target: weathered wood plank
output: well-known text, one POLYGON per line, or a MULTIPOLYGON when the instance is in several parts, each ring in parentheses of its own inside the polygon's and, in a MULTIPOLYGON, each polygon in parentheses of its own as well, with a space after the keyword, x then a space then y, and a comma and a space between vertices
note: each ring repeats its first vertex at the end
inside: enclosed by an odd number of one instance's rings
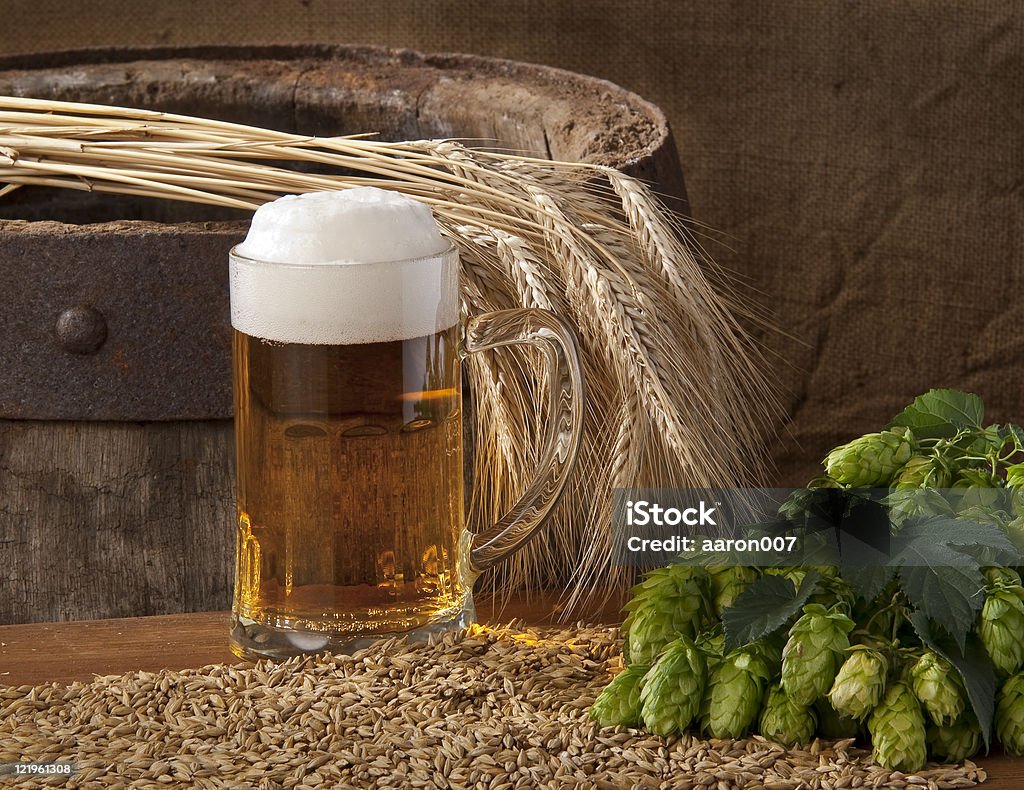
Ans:
POLYGON ((0 623, 130 616, 228 608, 232 581, 234 501, 234 446, 230 421, 141 423, 0 421, 0 560, 6 570, 0 577, 0 623))

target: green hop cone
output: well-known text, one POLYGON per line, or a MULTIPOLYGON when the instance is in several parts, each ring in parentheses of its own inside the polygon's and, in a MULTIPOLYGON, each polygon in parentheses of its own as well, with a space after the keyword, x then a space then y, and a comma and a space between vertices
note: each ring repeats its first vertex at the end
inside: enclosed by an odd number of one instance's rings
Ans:
POLYGON ((959 519, 972 522, 976 524, 984 524, 997 527, 1005 531, 1007 523, 1011 520, 1009 514, 1002 510, 996 510, 974 506, 971 506, 958 511, 956 515, 959 519))
POLYGON ((600 694, 591 708, 590 715, 603 727, 620 726, 633 727, 641 724, 640 705, 640 689, 642 680, 649 670, 649 665, 633 664, 618 674, 600 694))
POLYGON ((717 662, 710 672, 700 715, 701 729, 714 738, 737 738, 743 736, 756 718, 760 709, 765 685, 772 674, 768 664, 756 647, 736 649, 717 662))
POLYGON ((795 703, 807 706, 829 691, 846 650, 849 646, 848 635, 854 625, 853 621, 835 607, 828 609, 819 604, 808 604, 803 609, 804 613, 790 629, 788 639, 782 653, 781 686, 795 703))
POLYGON ((836 676, 828 695, 831 705, 839 714, 857 720, 862 720, 878 705, 884 692, 888 667, 885 657, 877 650, 861 645, 850 646, 846 658, 836 676))
POLYGON ((708 618, 710 610, 707 574, 703 568, 684 565, 673 565, 647 572, 645 580, 633 588, 633 598, 625 608, 629 613, 623 625, 627 638, 627 649, 631 662, 651 664, 667 644, 680 635, 695 636, 703 621, 708 618))
POLYGON ((979 618, 978 633, 996 669, 1004 675, 1014 675, 1024 664, 1024 589, 1020 584, 1009 584, 997 583, 986 588, 985 601, 979 618))
POLYGON ((897 473, 893 482, 893 487, 899 489, 936 488, 940 489, 947 488, 950 483, 950 474, 943 464, 937 459, 929 456, 913 455, 897 473))
POLYGON ((1003 496, 999 479, 987 470, 969 468, 961 470, 952 485, 952 490, 950 494, 951 504, 956 512, 959 513, 971 508, 980 508, 984 510, 990 510, 996 508, 1003 496))
POLYGON ((723 612, 732 606, 739 595, 752 583, 758 578, 758 573, 754 568, 747 566, 714 566, 707 569, 709 573, 713 610, 716 617, 720 618, 723 612))
POLYGON ((1021 585, 1021 577, 1014 569, 994 566, 981 569, 989 586, 1006 586, 1021 585))
POLYGON ((682 733, 689 726, 699 712, 706 685, 706 662, 704 654, 689 637, 681 636, 665 647, 660 657, 644 678, 640 693, 641 717, 646 727, 654 734, 664 736, 682 733))
POLYGON ((914 449, 914 438, 910 430, 902 427, 896 427, 891 430, 868 434, 832 450, 824 460, 828 476, 847 486, 857 488, 886 487, 900 468, 904 466, 911 457, 914 449))
POLYGON ((772 686, 769 690, 760 716, 759 727, 760 735, 788 746, 792 746, 809 743, 813 739, 817 723, 816 716, 812 707, 799 704, 792 700, 780 686, 772 686))
MULTIPOLYGON (((1008 537, 1013 544, 1018 553, 1024 555, 1024 516, 1020 515, 1021 510, 1018 510, 1018 505, 1015 498, 1014 505, 1014 511, 1019 514, 1004 525, 1004 529, 1008 537)), ((1024 496, 1024 492, 1016 493, 1015 491, 1014 496, 1024 496)))
POLYGON ((997 695, 995 717, 995 733, 1007 752, 1015 756, 1024 756, 1024 673, 1012 675, 1004 682, 997 695))
POLYGON ((961 716, 965 707, 965 690, 958 671, 945 659, 930 650, 926 650, 913 666, 911 673, 913 691, 924 707, 932 721, 939 726, 951 725, 961 716))
POLYGON ((883 501, 889 508, 890 521, 899 528, 905 521, 912 518, 927 518, 940 515, 953 516, 954 512, 947 499, 939 490, 930 488, 923 489, 905 488, 892 491, 883 501))
POLYGON ((1024 517, 1024 463, 1019 463, 1006 467, 1006 472, 1005 484, 1009 492, 1010 503, 1015 516, 1019 518, 1024 517))
POLYGON ((1006 477, 1005 484, 1007 488, 1024 488, 1024 463, 1018 463, 1006 467, 1005 471, 1006 477))
POLYGON ((712 627, 701 632, 695 641, 696 645, 705 655, 708 665, 709 672, 713 664, 724 657, 725 653, 725 641, 724 628, 720 622, 712 627))
POLYGON ((965 714, 952 724, 943 726, 929 725, 926 730, 926 742, 929 753, 938 760, 951 763, 959 763, 977 753, 981 747, 982 735, 976 720, 973 716, 965 714))
POLYGON ((920 704, 910 688, 905 683, 897 682, 889 685, 881 702, 869 716, 868 725, 873 751, 873 760, 887 769, 914 772, 923 767, 927 758, 925 720, 920 704))

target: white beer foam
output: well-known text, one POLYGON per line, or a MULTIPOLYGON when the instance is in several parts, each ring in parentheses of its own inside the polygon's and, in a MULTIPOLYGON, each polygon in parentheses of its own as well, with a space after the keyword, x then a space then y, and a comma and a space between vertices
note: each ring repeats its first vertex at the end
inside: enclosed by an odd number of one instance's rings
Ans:
POLYGON ((232 325, 245 334, 273 341, 312 344, 348 344, 395 341, 428 335, 451 326, 458 320, 457 254, 444 254, 450 245, 441 235, 428 206, 398 193, 369 187, 341 191, 289 195, 261 206, 254 214, 248 235, 231 256, 230 284, 232 325))

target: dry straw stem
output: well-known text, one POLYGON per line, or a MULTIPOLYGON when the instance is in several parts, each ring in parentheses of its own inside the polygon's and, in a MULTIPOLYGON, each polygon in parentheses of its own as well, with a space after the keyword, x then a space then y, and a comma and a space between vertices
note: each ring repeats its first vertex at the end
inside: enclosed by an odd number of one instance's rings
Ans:
MULTIPOLYGON (((283 194, 373 185, 397 190, 429 203, 447 235, 459 246, 463 264, 462 298, 469 313, 524 305, 554 310, 576 329, 589 390, 580 465, 548 529, 491 578, 503 588, 565 586, 567 611, 590 594, 617 590, 630 581, 631 571, 610 566, 610 491, 615 487, 678 487, 754 485, 764 480, 765 430, 778 416, 762 355, 739 318, 751 316, 681 223, 642 182, 605 166, 543 160, 471 149, 455 141, 386 142, 361 136, 320 138, 153 111, 0 96, 0 197, 27 184, 189 201, 251 210, 283 194)), ((474 452, 476 480, 469 522, 474 530, 492 522, 515 501, 538 465, 538 437, 545 423, 543 388, 531 353, 514 350, 469 358, 469 373, 477 420, 474 452)))

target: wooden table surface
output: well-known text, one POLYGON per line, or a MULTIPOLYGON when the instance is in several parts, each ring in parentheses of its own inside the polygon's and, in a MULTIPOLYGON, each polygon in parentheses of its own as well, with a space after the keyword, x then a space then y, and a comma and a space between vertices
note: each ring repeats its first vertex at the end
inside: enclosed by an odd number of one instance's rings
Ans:
MULTIPOLYGON (((42 684, 52 682, 88 681, 96 674, 118 674, 135 670, 183 669, 221 662, 238 663, 239 659, 227 649, 228 612, 210 612, 118 619, 0 626, 0 685, 42 684)), ((549 625, 555 622, 554 601, 541 596, 526 600, 516 597, 501 607, 490 601, 482 601, 477 608, 479 620, 495 624, 520 619, 531 625, 549 625)), ((975 760, 988 772, 989 779, 983 786, 992 790, 1024 790, 1024 761, 999 753, 975 760)), ((621 623, 617 605, 611 604, 580 617, 589 622, 621 623)))

